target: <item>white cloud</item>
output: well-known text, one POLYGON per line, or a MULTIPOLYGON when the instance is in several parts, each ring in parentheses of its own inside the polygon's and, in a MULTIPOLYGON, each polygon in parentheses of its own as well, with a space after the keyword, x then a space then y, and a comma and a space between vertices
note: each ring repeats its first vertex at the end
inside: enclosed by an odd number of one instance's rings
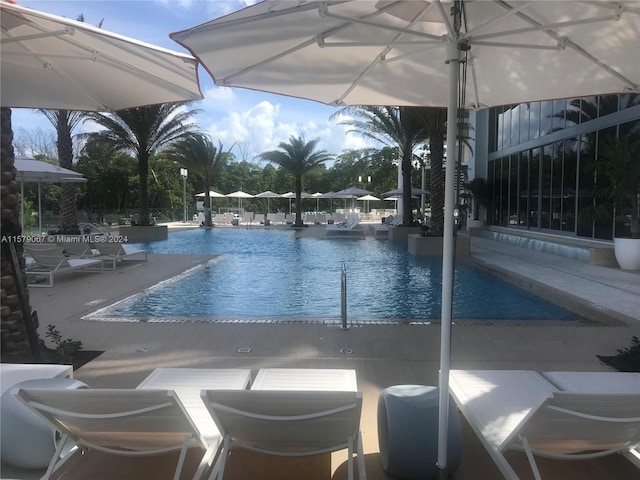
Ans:
MULTIPOLYGON (((349 126, 339 124, 341 118, 333 120, 317 118, 313 119, 298 119, 295 112, 288 110, 280 104, 274 104, 268 101, 263 101, 244 111, 230 110, 221 118, 213 120, 203 127, 212 137, 215 141, 220 140, 227 149, 234 143, 241 145, 248 153, 248 160, 253 160, 262 152, 277 149, 279 143, 288 141, 291 136, 302 136, 307 140, 320 139, 318 148, 326 151, 331 154, 337 155, 348 149, 359 149, 369 146, 364 139, 352 133, 347 133, 349 126)), ((238 149, 233 149, 239 157, 238 149)))

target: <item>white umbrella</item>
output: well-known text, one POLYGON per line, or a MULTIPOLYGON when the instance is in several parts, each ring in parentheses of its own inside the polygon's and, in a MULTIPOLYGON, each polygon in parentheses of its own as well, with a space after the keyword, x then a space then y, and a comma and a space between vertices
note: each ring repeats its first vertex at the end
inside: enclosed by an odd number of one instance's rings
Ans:
POLYGON ((319 212, 319 199, 322 198, 323 198, 323 193, 319 192, 317 192, 311 195, 312 197, 316 198, 316 212, 319 212))
POLYGON ((279 198, 282 196, 274 192, 268 190, 259 194, 255 195, 256 198, 267 198, 267 215, 269 212, 269 206, 270 198, 279 198))
POLYGON ((161 103, 202 99, 197 79, 197 62, 191 56, 171 51, 106 31, 91 25, 0 1, 2 32, 1 78, 1 106, 8 107, 104 111, 161 103))
MULTIPOLYGON (((14 161, 14 165, 16 169, 16 180, 20 182, 21 186, 21 199, 24 199, 24 182, 38 182, 38 214, 39 232, 42 233, 42 217, 41 190, 40 185, 42 182, 49 183, 80 183, 88 181, 78 172, 63 168, 56 165, 34 159, 25 157, 15 157, 14 161)), ((24 231, 24 202, 21 200, 21 220, 22 228, 24 231)))
MULTIPOLYGON (((210 190, 209 193, 209 197, 212 198, 223 198, 226 196, 225 195, 212 190, 210 190)), ((202 192, 197 194, 194 197, 203 198, 206 196, 206 192, 202 192)))
POLYGON ((226 197, 234 198, 238 198, 238 202, 239 208, 240 210, 242 207, 242 199, 251 198, 255 197, 254 196, 246 192, 240 190, 226 195, 226 197))
POLYGON ((368 194, 357 198, 357 200, 361 200, 366 202, 367 209, 366 207, 365 212, 366 214, 369 209, 368 207, 370 201, 379 201, 380 199, 372 195, 368 194))
POLYGON ((445 223, 444 227, 439 435, 437 460, 441 476, 446 476, 449 390, 450 332, 452 316, 455 180, 457 121, 458 108, 520 103, 539 100, 635 91, 640 88, 640 71, 638 59, 640 2, 635 1, 461 1, 453 3, 438 1, 372 1, 355 0, 343 2, 313 1, 302 3, 266 1, 185 31, 175 33, 170 36, 196 54, 218 85, 243 87, 311 99, 334 105, 395 105, 447 107, 447 158, 445 180, 445 223), (469 85, 459 86, 461 65, 468 69, 469 85))

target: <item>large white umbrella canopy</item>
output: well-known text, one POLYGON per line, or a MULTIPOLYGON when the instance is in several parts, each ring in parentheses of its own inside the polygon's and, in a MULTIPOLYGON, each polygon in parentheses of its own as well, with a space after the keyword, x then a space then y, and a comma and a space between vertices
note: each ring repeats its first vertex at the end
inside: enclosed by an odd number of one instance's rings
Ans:
MULTIPOLYGON (((42 233, 42 209, 41 192, 40 183, 81 183, 88 180, 78 172, 63 168, 53 164, 26 157, 15 157, 14 162, 14 166, 16 169, 16 180, 20 182, 21 186, 21 199, 24 199, 24 182, 38 182, 38 214, 39 232, 42 233)), ((24 232, 24 201, 21 201, 21 223, 24 232)))
POLYGON ((2 1, 0 5, 2 50, 0 70, 0 104, 4 107, 107 111, 161 103, 202 99, 197 76, 197 63, 193 57, 145 43, 83 23, 2 1))
POLYGON ((388 1, 336 1, 282 2, 273 0, 264 2, 170 36, 197 56, 213 77, 217 85, 242 87, 310 99, 333 105, 393 105, 447 107, 447 158, 445 180, 445 219, 443 245, 443 268, 440 397, 438 456, 439 475, 446 478, 449 389, 450 331, 452 318, 455 179, 457 124, 456 117, 459 107, 478 107, 640 90, 640 64, 638 60, 640 0, 600 2, 569 0, 527 2, 519 0, 442 2, 438 0, 388 1), (468 69, 466 85, 458 85, 462 66, 468 69))

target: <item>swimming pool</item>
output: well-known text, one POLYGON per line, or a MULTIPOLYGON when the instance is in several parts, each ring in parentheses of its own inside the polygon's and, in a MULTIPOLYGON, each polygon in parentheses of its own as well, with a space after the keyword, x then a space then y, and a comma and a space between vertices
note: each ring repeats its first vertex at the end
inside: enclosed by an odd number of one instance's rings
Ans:
MULTIPOLYGON (((332 239, 296 238, 290 229, 263 229, 219 228, 208 230, 200 229, 171 233, 168 240, 136 245, 146 249, 151 253, 191 253, 220 255, 215 260, 148 291, 100 311, 99 316, 104 319, 125 321, 246 320, 263 321, 273 319, 341 319, 341 275, 343 263, 347 271, 347 310, 349 320, 394 321, 422 321, 439 320, 441 312, 441 258, 415 257, 391 242, 366 237, 361 239, 332 239)), ((546 301, 471 264, 456 262, 453 315, 456 320, 577 320, 578 315, 546 301)))

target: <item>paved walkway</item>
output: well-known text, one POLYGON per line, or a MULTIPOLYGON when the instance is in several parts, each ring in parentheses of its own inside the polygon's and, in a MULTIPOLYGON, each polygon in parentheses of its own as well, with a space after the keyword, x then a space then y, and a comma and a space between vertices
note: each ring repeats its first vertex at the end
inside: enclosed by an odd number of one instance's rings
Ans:
MULTIPOLYGON (((364 394, 362 425, 368 479, 392 480, 380 469, 377 424, 377 401, 381 389, 394 384, 438 384, 440 329, 438 325, 367 325, 344 331, 331 325, 307 324, 112 323, 81 320, 83 315, 208 260, 211 256, 173 255, 150 255, 149 261, 128 263, 111 272, 73 276, 57 279, 53 289, 31 289, 31 304, 40 314, 41 334, 49 323, 56 325, 65 338, 81 340, 86 350, 103 350, 104 354, 75 372, 76 377, 94 387, 134 388, 156 367, 249 368, 254 372, 263 367, 352 368, 356 370, 359 388, 364 394)), ((590 309, 591 322, 558 322, 533 325, 474 324, 470 322, 454 327, 452 333, 452 368, 606 371, 610 369, 598 361, 596 354, 613 355, 620 348, 628 346, 633 335, 640 336, 640 274, 601 267, 475 237, 471 239, 473 257, 488 267, 515 276, 531 288, 548 285, 554 294, 590 309)), ((539 461, 545 480, 599 480, 639 478, 638 472, 623 457, 616 455, 602 459, 579 462, 539 461)), ((457 480, 499 480, 501 476, 475 435, 463 420, 463 464, 453 477, 457 480)), ((346 478, 344 455, 335 454, 331 460, 334 480, 346 478)), ((525 456, 516 452, 509 457, 524 480, 530 478, 525 456)), ((40 472, 15 471, 3 465, 3 478, 30 479, 39 477, 40 472)), ((275 469, 273 478, 284 479, 283 471, 275 469)))

